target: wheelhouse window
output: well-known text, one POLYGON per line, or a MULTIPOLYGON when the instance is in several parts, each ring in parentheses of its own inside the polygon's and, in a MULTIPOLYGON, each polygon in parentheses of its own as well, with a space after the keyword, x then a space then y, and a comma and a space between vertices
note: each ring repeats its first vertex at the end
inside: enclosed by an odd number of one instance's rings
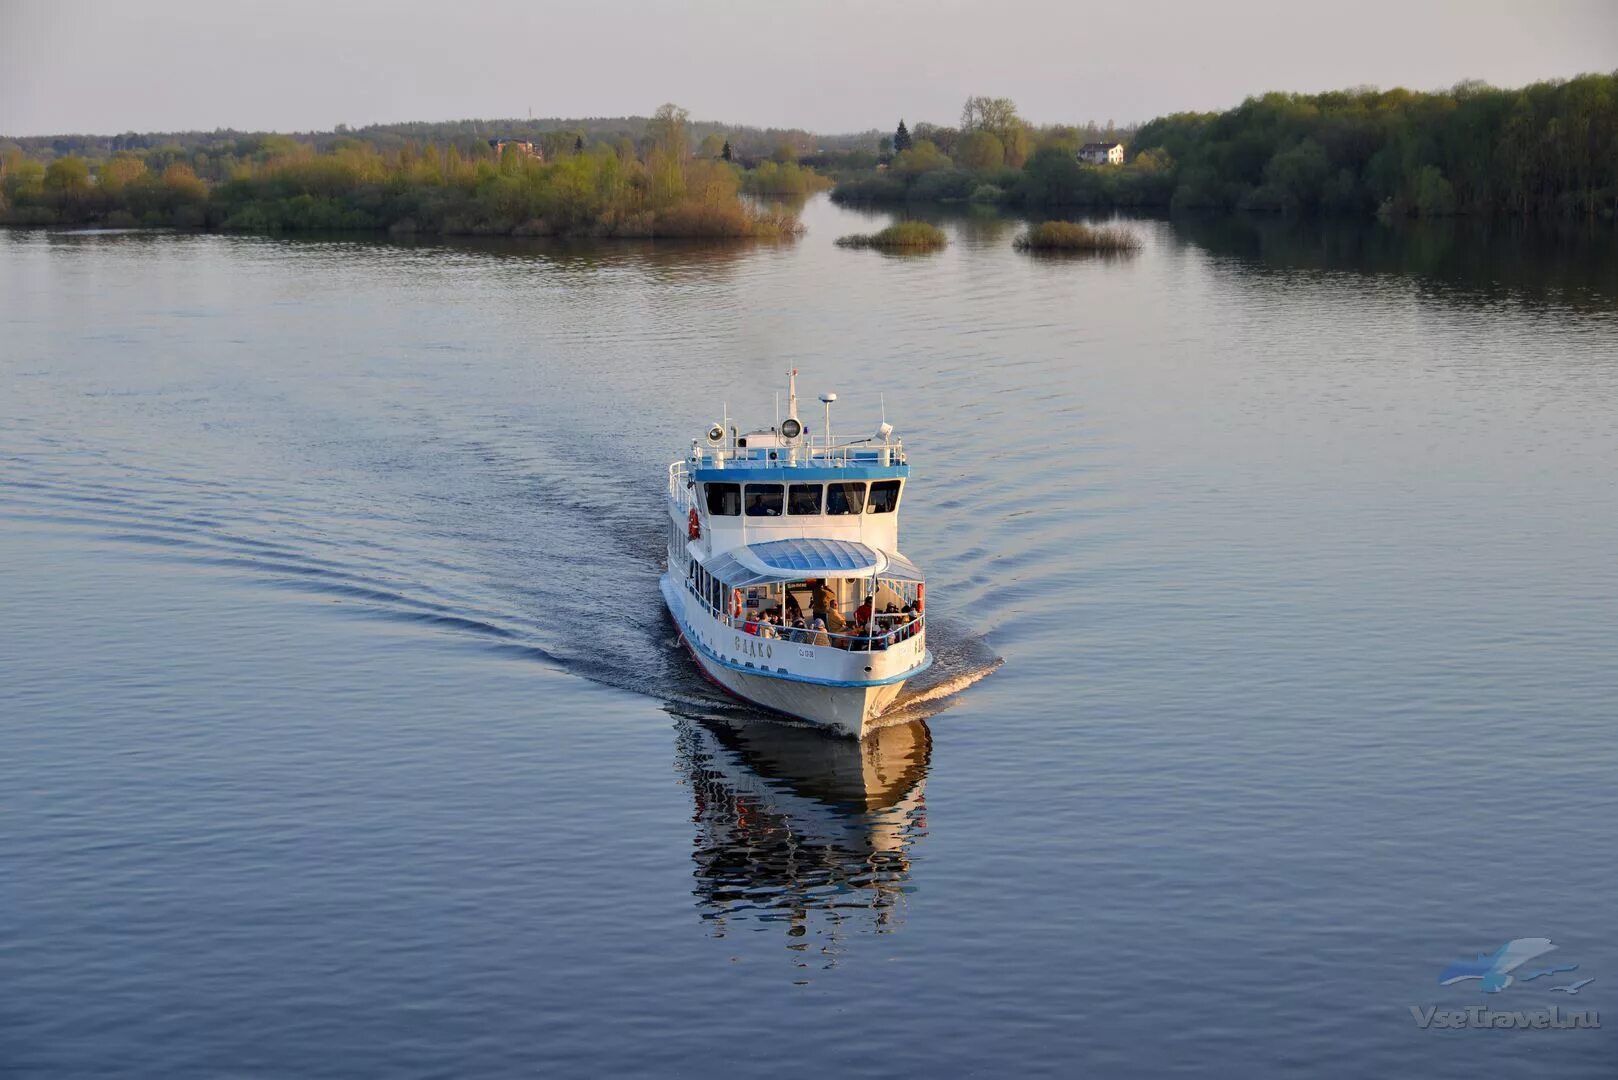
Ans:
POLYGON ((783 484, 747 484, 746 489, 746 515, 752 517, 781 517, 783 506, 783 484))
POLYGON ((788 491, 788 513, 792 515, 817 515, 821 513, 822 495, 822 486, 818 484, 790 484, 788 491))
POLYGON ((902 482, 896 479, 876 481, 871 484, 868 504, 866 512, 874 514, 892 513, 896 511, 902 482))
POLYGON ((834 482, 826 485, 826 511, 828 515, 843 515, 858 514, 862 512, 865 500, 866 484, 862 482, 834 482))
POLYGON ((738 516, 741 511, 741 500, 740 485, 735 483, 707 483, 704 485, 707 511, 712 516, 738 516))

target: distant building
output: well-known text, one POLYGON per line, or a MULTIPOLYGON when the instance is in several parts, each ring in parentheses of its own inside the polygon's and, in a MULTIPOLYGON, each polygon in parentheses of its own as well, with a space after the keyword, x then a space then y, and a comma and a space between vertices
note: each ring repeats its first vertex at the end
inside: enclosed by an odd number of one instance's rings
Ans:
POLYGON ((1096 142, 1084 144, 1079 150, 1077 156, 1081 162, 1100 165, 1121 165, 1124 159, 1124 149, 1122 144, 1116 142, 1106 143, 1096 142))
POLYGON ((504 150, 509 147, 513 148, 522 154, 533 159, 543 161, 544 155, 542 148, 538 145, 528 140, 505 137, 496 137, 488 140, 497 160, 503 157, 504 150))

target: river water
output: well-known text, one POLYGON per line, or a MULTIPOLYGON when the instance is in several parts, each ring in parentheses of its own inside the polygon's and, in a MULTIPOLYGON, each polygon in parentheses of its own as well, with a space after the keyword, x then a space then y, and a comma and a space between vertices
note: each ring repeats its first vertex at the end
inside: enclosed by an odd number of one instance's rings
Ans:
POLYGON ((1618 739, 1618 245, 1606 230, 1135 220, 1144 250, 1127 259, 1033 259, 1010 248, 1018 224, 989 215, 949 215, 950 248, 921 258, 836 249, 834 238, 887 220, 814 199, 801 241, 784 245, 457 243, 15 231, 0 237, 0 1070, 21 1075, 1229 1075, 1610 1076, 1618 1056, 1618 739), (720 412, 769 423, 787 366, 808 395, 836 389, 839 435, 894 422, 913 462, 901 543, 927 571, 937 668, 895 724, 863 748, 765 720, 716 699, 675 644, 659 600, 664 469, 720 412), (1541 963, 1579 966, 1481 996, 1478 981, 1439 986, 1446 965, 1525 936, 1558 944, 1541 963), (1437 1030, 1411 1013, 1478 1006, 1599 1012, 1598 1029, 1437 1030), (1577 997, 1548 987, 1593 976, 1577 997))

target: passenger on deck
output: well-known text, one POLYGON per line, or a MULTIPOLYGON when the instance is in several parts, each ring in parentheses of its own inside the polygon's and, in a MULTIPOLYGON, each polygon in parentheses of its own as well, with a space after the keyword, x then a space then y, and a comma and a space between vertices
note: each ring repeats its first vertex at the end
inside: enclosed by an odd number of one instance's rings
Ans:
POLYGON ((753 498, 747 507, 746 512, 747 516, 777 516, 776 510, 766 505, 762 494, 754 494, 753 498))
POLYGON ((790 640, 795 643, 808 644, 812 639, 812 633, 808 628, 803 618, 801 616, 793 620, 790 640))
POLYGON ((823 579, 810 579, 809 583, 811 590, 811 607, 816 618, 822 620, 826 628, 835 633, 840 633, 846 627, 846 620, 837 609, 835 594, 823 579))
POLYGON ((874 600, 874 595, 867 595, 864 602, 857 609, 854 618, 855 623, 863 625, 869 623, 873 614, 874 600))
POLYGON ((790 590, 786 592, 785 607, 785 617, 789 620, 801 620, 803 616, 801 605, 790 590))
POLYGON ((828 646, 832 643, 826 631, 826 625, 824 620, 818 617, 813 620, 810 628, 811 632, 810 643, 817 646, 828 646))

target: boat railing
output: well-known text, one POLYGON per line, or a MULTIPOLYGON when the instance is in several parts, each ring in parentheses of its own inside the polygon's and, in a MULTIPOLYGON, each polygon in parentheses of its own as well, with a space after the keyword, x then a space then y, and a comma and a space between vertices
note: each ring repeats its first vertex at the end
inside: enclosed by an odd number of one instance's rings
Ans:
POLYGON ((696 445, 688 463, 693 468, 759 467, 770 468, 839 468, 857 465, 893 466, 906 464, 902 440, 894 439, 881 442, 867 438, 835 442, 829 446, 820 445, 745 447, 696 445))
POLYGON ((669 497, 676 503, 680 510, 685 510, 689 508, 691 501, 691 492, 687 484, 687 474, 686 463, 682 461, 675 461, 669 467, 668 483, 669 497))
POLYGON ((916 615, 906 622, 895 624, 889 629, 875 633, 843 632, 787 627, 739 618, 731 619, 733 626, 755 637, 811 645, 820 644, 823 636, 826 645, 846 651, 884 651, 891 646, 914 637, 924 631, 924 616, 916 615), (771 633, 763 632, 767 625, 771 633))
POLYGON ((838 632, 767 624, 752 613, 735 616, 717 608, 688 580, 687 590, 702 603, 712 617, 740 632, 759 638, 811 645, 821 644, 820 637, 827 638, 824 644, 847 651, 883 651, 895 644, 912 638, 925 631, 925 618, 922 613, 898 614, 879 614, 875 617, 878 630, 874 632, 838 632), (772 634, 762 632, 766 624, 770 627, 772 634))

